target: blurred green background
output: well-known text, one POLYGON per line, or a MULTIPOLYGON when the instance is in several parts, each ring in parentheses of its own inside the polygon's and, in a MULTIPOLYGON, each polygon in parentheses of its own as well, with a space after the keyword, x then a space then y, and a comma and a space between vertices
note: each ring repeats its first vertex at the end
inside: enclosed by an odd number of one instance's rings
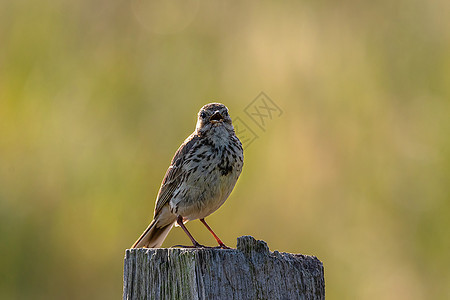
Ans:
MULTIPOLYGON (((324 262, 327 299, 449 299, 450 295, 450 101, 450 2, 446 0, 428 1, 171 1, 19 1, 0 1, 0 299, 120 299, 122 291, 123 252, 137 239, 152 218, 156 193, 175 150, 194 129, 196 114, 202 105, 217 100, 227 105, 233 118, 241 118, 259 137, 245 149, 245 166, 239 182, 225 205, 207 220, 226 244, 234 246, 239 235, 252 235, 269 243, 270 249, 318 256, 324 262), (263 90, 285 113, 269 122, 263 132, 244 112, 246 106, 263 90)), ((215 240, 197 220, 187 224, 198 241, 214 246, 215 240)), ((174 228, 163 246, 190 242, 181 229, 174 228)))

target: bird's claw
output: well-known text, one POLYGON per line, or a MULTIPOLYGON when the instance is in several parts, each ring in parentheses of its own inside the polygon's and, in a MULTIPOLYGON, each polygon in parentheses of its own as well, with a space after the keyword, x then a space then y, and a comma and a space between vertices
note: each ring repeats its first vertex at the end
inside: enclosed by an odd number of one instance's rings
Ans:
POLYGON ((194 249, 211 248, 213 247, 210 247, 199 244, 190 246, 184 245, 175 245, 170 248, 177 248, 175 247, 181 248, 194 249))
POLYGON ((186 245, 175 245, 169 248, 177 248, 194 249, 234 249, 223 244, 218 246, 213 247, 209 246, 201 245, 202 244, 199 244, 190 246, 186 245))

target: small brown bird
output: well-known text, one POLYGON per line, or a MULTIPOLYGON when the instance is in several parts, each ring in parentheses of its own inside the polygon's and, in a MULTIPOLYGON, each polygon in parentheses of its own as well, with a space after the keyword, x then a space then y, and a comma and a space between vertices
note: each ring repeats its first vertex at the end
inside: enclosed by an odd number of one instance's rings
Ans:
POLYGON ((153 220, 148 227, 131 248, 138 248, 142 247, 157 248, 161 246, 164 240, 175 223, 183 229, 193 243, 193 247, 205 247, 197 242, 184 225, 187 221, 199 219, 212 234, 217 241, 220 248, 228 248, 219 238, 208 225, 204 219, 219 208, 229 196, 234 187, 243 167, 243 149, 240 141, 235 134, 234 128, 226 106, 219 103, 211 103, 202 107, 199 112, 195 131, 184 141, 175 154, 164 178, 157 197, 153 220))

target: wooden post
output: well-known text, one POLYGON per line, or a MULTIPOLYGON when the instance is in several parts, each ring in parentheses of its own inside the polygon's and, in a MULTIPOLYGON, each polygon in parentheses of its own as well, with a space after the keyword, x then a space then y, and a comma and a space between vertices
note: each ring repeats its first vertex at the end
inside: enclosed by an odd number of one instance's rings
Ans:
POLYGON ((124 266, 124 285, 123 300, 140 299, 240 299, 325 299, 325 289, 323 264, 316 257, 297 254, 281 253, 277 251, 271 253, 265 241, 258 241, 250 236, 238 237, 237 249, 226 250, 220 249, 182 249, 176 248, 142 249, 127 249, 124 266))

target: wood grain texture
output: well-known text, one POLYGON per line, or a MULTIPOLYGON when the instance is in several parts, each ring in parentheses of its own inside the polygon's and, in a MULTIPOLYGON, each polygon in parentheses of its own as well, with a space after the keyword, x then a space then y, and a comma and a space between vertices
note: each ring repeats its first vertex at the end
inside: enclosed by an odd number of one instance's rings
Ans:
POLYGON ((325 292, 324 273, 323 264, 316 257, 297 254, 281 253, 277 251, 271 253, 265 241, 258 241, 250 236, 238 237, 237 249, 226 250, 220 249, 181 249, 177 248, 141 249, 126 249, 124 268, 124 282, 123 299, 129 300, 134 299, 235 299, 239 300, 256 299, 325 299, 325 292))

